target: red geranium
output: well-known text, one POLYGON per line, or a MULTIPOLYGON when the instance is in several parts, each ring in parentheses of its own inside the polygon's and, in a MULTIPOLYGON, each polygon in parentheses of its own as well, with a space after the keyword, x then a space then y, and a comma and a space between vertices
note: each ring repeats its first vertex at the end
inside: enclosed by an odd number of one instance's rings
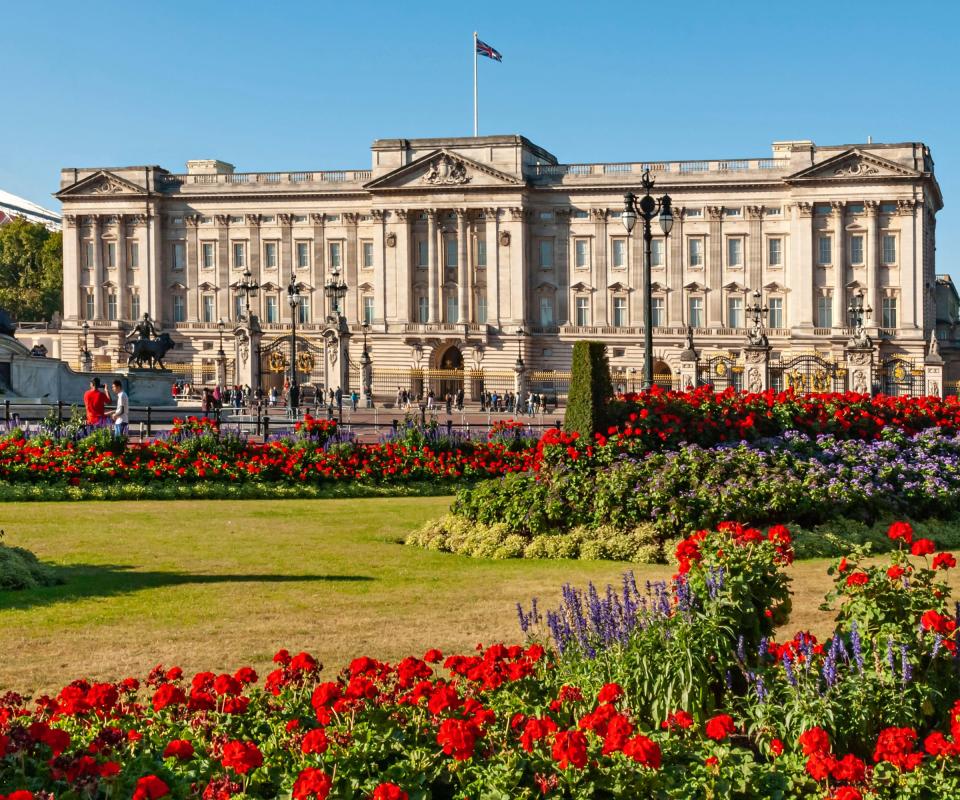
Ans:
POLYGON ((934 553, 936 549, 935 543, 929 539, 925 538, 921 538, 912 543, 911 550, 911 554, 915 556, 924 556, 934 553))
POLYGON ((375 789, 370 800, 408 800, 408 794, 398 786, 392 783, 386 782, 378 785, 375 789))
POLYGON ((945 569, 944 570, 956 567, 957 562, 955 558, 951 553, 945 552, 941 552, 935 556, 932 562, 932 568, 935 569, 945 569))
POLYGON ((923 759, 923 753, 913 752, 917 739, 917 733, 911 728, 904 727, 900 728, 892 727, 881 731, 878 735, 873 758, 876 763, 887 762, 901 770, 908 771, 915 769, 923 759))
POLYGON ((296 800, 325 800, 329 794, 332 784, 331 778, 320 768, 305 768, 298 776, 292 788, 292 797, 296 800))
POLYGON ((705 727, 705 732, 708 737, 716 741, 723 741, 727 736, 735 731, 735 725, 733 719, 728 715, 724 714, 720 714, 707 721, 705 727))
POLYGON ((829 737, 825 730, 819 727, 815 727, 802 732, 798 738, 798 742, 801 746, 804 755, 811 755, 829 752, 830 746, 829 737))
POLYGON ((848 587, 859 586, 863 586, 867 584, 869 580, 869 576, 863 572, 855 572, 846 577, 846 584, 848 587))
POLYGON ((132 796, 132 800, 157 800, 169 794, 170 788, 165 782, 155 775, 149 775, 139 778, 132 796))
POLYGON ((659 745, 644 735, 638 735, 627 741, 623 748, 623 754, 643 766, 655 770, 660 768, 662 760, 662 752, 659 745))
POLYGON ((579 730, 559 731, 555 736, 552 751, 552 758, 557 761, 560 769, 565 770, 571 765, 581 770, 587 764, 587 741, 585 735, 579 730))
POLYGON ((195 752, 192 743, 186 740, 172 740, 167 745, 163 753, 163 758, 175 758, 179 760, 188 760, 192 758, 195 752))
POLYGON ((317 728, 308 732, 304 737, 301 743, 301 751, 305 754, 322 754, 328 749, 329 743, 326 733, 323 729, 317 728))
POLYGON ((450 718, 443 721, 440 726, 435 740, 442 748, 444 753, 459 761, 467 760, 472 756, 477 736, 473 726, 464 720, 450 718))
POLYGON ((901 540, 907 544, 913 543, 913 533, 912 526, 907 522, 898 521, 891 524, 888 530, 888 536, 892 541, 901 540))
POLYGON ((231 769, 240 775, 244 775, 263 764, 263 755, 255 743, 246 741, 234 740, 224 745, 221 761, 225 768, 231 769))

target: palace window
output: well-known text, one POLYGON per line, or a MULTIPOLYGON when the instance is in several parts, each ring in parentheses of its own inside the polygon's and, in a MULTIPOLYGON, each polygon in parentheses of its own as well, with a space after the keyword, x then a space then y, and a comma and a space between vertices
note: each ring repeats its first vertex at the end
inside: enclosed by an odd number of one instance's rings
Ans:
POLYGON ((181 294, 174 294, 172 300, 173 321, 176 323, 181 323, 185 321, 185 297, 181 294))
POLYGON ((117 247, 115 242, 107 242, 107 264, 108 268, 116 268, 117 264, 116 262, 117 254, 117 247))
POLYGON ((94 319, 95 309, 95 303, 93 290, 88 290, 85 292, 84 303, 85 307, 84 318, 88 320, 94 319))
POLYGON ((206 269, 212 269, 215 265, 215 244, 211 242, 204 242, 202 245, 202 267, 206 269))
POLYGON ((127 263, 129 268, 134 269, 139 268, 139 246, 137 242, 131 242, 128 244, 127 263))
POLYGON ((613 325, 617 327, 625 327, 628 323, 628 319, 627 298, 618 296, 613 298, 613 325))
POLYGON ((626 267, 626 239, 622 238, 616 238, 612 240, 612 267, 615 269, 621 269, 626 267))
POLYGON ((665 298, 661 297, 653 297, 651 300, 651 323, 652 327, 662 327, 666 324, 665 303, 665 298))
POLYGON ((575 267, 578 269, 588 269, 590 265, 589 262, 589 240, 585 238, 579 238, 575 240, 574 250, 575 248, 575 267))
POLYGON ((482 294, 477 297, 477 322, 481 324, 487 323, 487 300, 486 295, 482 294))
POLYGON ((270 241, 264 243, 264 264, 265 268, 277 268, 278 264, 278 246, 276 242, 270 241))
POLYGON ((211 294, 204 294, 202 298, 202 321, 205 323, 213 323, 215 318, 215 297, 211 294))
POLYGON ((487 264, 487 244, 485 238, 478 238, 476 241, 476 264, 477 268, 486 268, 487 264))
POLYGON ((246 250, 244 242, 233 242, 233 267, 236 269, 244 269, 246 265, 246 260, 245 258, 246 250))
POLYGON ((769 267, 780 267, 783 263, 783 240, 779 237, 770 237, 767 241, 767 262, 769 267))
POLYGON ((361 266, 368 269, 373 267, 374 254, 373 242, 369 240, 365 240, 361 242, 361 247, 362 259, 361 266))
POLYGON ((780 329, 784 327, 783 308, 783 299, 778 297, 773 298, 768 298, 768 327, 775 329, 780 329))
POLYGON ((279 322, 278 303, 277 295, 266 295, 266 322, 275 324, 279 322))
POLYGON ((424 296, 419 296, 417 299, 417 304, 418 322, 422 324, 427 323, 429 318, 429 309, 428 298, 424 296))
POLYGON ((140 298, 139 293, 133 290, 130 295, 130 319, 136 320, 141 317, 140 298))
POLYGON ((704 242, 702 238, 692 237, 688 239, 688 266, 694 268, 699 268, 703 267, 704 262, 703 258, 704 242))
POLYGON ((456 294, 451 293, 446 296, 446 323, 458 323, 458 299, 456 294))
POLYGON ((897 301, 896 297, 884 297, 881 301, 881 325, 883 328, 896 329, 898 323, 897 316, 897 301))
POLYGON ((703 327, 703 297, 688 297, 688 323, 690 327, 697 328, 703 327))
POLYGON ((846 208, 849 214, 863 214, 865 209, 864 204, 862 203, 849 203, 846 208))
POLYGON ((654 238, 651 242, 651 267, 663 267, 665 262, 665 242, 663 238, 654 238))
POLYGON ((833 328, 833 309, 832 296, 828 294, 822 294, 817 297, 816 318, 816 326, 822 328, 833 328))
POLYGON ((332 271, 334 269, 339 270, 342 265, 341 261, 342 247, 342 242, 329 242, 329 265, 332 271))
POLYGON ((456 268, 458 264, 457 239, 452 236, 445 238, 445 266, 448 268, 456 268))
POLYGON ((882 260, 884 264, 895 264, 897 260, 896 249, 896 236, 893 234, 884 234, 882 237, 882 260))
POLYGON ((296 249, 297 265, 298 269, 306 269, 310 267, 310 243, 306 241, 298 241, 296 244, 296 249))
POLYGON ((743 268, 743 237, 729 237, 727 240, 727 266, 731 268, 743 268))
POLYGON ((864 263, 864 236, 860 234, 850 236, 850 264, 859 265, 864 263))
POLYGON ((297 307, 297 312, 298 316, 297 320, 298 324, 303 325, 309 324, 310 320, 310 299, 309 295, 301 296, 301 300, 297 307))
POLYGON ((427 268, 429 263, 429 253, 428 242, 422 239, 417 241, 417 264, 418 268, 427 268))
POLYGON ((183 242, 174 242, 172 248, 172 265, 173 269, 183 269, 185 265, 185 246, 183 242))
POLYGON ((542 269, 551 269, 553 266, 554 244, 552 239, 540 239, 538 242, 538 249, 539 267, 542 269))
POLYGON ((553 298, 546 296, 541 296, 540 301, 540 321, 541 325, 548 326, 552 325, 554 317, 553 312, 553 298))
POLYGON ((582 327, 590 326, 590 302, 588 297, 582 296, 578 296, 576 299, 576 325, 582 327))
POLYGON ((832 263, 832 238, 828 235, 821 235, 818 240, 818 263, 821 265, 828 265, 832 263))
POLYGON ((238 321, 244 318, 245 312, 245 296, 239 293, 234 295, 234 302, 233 306, 234 310, 234 320, 238 321))
POLYGON ((363 322, 368 325, 373 324, 374 318, 374 297, 367 295, 363 296, 363 309, 362 313, 363 317, 363 322))
POLYGON ((117 320, 117 296, 116 292, 111 290, 107 296, 107 319, 111 321, 117 320))
POLYGON ((94 265, 94 247, 93 242, 87 240, 84 244, 84 261, 86 268, 93 269, 94 265))
POLYGON ((727 323, 730 328, 738 329, 743 327, 744 317, 744 309, 743 298, 738 296, 730 296, 727 300, 727 323))

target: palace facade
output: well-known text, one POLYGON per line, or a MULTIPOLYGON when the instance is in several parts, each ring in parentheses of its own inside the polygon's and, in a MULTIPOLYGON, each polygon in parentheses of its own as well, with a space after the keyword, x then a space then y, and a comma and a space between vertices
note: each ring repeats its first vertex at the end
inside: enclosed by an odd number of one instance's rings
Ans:
MULTIPOLYGON (((179 345, 166 361, 195 380, 214 380, 222 319, 226 325, 227 381, 235 380, 242 353, 230 333, 244 320, 247 297, 240 289, 247 271, 261 289, 248 298, 261 326, 264 351, 291 332, 286 288, 294 272, 302 295, 296 330, 308 345, 319 337, 332 306, 323 286, 340 275, 348 287, 340 308, 351 331, 350 367, 358 369, 366 322, 376 392, 392 394, 408 375, 465 372, 468 395, 482 385, 506 388, 519 351, 533 374, 568 370, 573 342, 585 338, 606 341, 612 368, 623 377, 641 373, 643 328, 642 235, 628 236, 620 219, 625 191, 636 191, 644 169, 656 179, 655 193, 672 196, 675 222, 668 237, 655 226, 651 262, 655 365, 658 381, 675 380, 689 325, 698 352, 737 354, 743 347, 757 290, 774 358, 812 352, 840 362, 850 334, 847 306, 862 291, 878 359, 895 356, 922 367, 929 339, 938 328, 938 307, 956 309, 956 290, 935 269, 935 224, 942 200, 929 147, 919 142, 819 146, 810 141, 775 142, 769 157, 698 161, 566 164, 520 135, 472 138, 388 139, 373 142, 371 168, 354 170, 246 173, 220 160, 189 161, 184 174, 153 166, 63 169, 57 198, 63 203, 65 298, 58 354, 72 364, 80 360, 87 321, 88 349, 104 368, 125 360, 121 345, 134 320, 147 312, 179 345)), ((947 379, 953 378, 952 321, 939 320, 947 379)), ((304 382, 324 382, 311 361, 304 382)))

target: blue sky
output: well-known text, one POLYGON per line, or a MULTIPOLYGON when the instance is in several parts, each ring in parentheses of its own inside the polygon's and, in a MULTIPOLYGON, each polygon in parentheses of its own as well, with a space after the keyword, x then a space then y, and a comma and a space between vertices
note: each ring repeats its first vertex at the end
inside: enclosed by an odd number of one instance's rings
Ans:
POLYGON ((938 271, 959 275, 960 205, 960 5, 948 0, 856 3, 839 0, 790 4, 689 0, 685 3, 499 2, 466 3, 328 2, 68 2, 6 3, 0 18, 0 63, 6 76, 0 87, 0 187, 52 208, 59 167, 155 163, 179 172, 188 158, 224 158, 242 171, 368 167, 370 142, 376 138, 471 134, 472 120, 472 31, 504 53, 503 64, 480 59, 480 133, 523 133, 565 162, 764 157, 775 139, 810 139, 823 144, 922 140, 931 146, 946 204, 938 219, 938 271))

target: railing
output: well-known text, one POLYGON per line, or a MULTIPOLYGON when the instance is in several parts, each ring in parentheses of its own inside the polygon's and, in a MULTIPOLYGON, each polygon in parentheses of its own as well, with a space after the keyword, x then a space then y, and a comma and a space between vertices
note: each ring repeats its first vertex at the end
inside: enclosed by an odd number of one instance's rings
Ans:
POLYGON ((621 162, 573 164, 547 164, 533 165, 532 170, 535 177, 555 178, 568 176, 621 175, 630 174, 639 175, 646 170, 661 173, 673 173, 679 175, 698 175, 704 173, 736 173, 754 170, 786 170, 789 159, 764 158, 762 159, 740 159, 652 162, 621 162))
POLYGON ((332 171, 313 171, 241 173, 197 174, 173 174, 159 175, 157 179, 160 185, 170 187, 188 185, 242 185, 257 184, 261 185, 327 183, 364 183, 372 177, 372 170, 334 170, 332 171))

